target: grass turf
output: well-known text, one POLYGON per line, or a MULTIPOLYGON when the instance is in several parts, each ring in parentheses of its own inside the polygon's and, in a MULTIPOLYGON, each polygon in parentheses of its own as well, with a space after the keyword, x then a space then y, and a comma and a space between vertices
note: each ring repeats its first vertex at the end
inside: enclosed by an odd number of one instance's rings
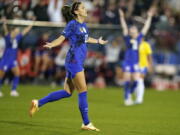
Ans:
POLYGON ((89 113, 91 120, 97 127, 101 129, 100 133, 89 131, 81 131, 80 128, 82 122, 78 108, 77 99, 77 92, 74 92, 73 96, 69 99, 64 99, 60 101, 48 104, 41 108, 39 112, 32 118, 28 117, 28 112, 29 106, 31 99, 36 98, 38 99, 46 95, 54 90, 48 86, 40 86, 22 85, 19 87, 20 97, 14 98, 9 96, 9 92, 10 86, 3 86, 4 97, 0 99, 0 135, 68 135, 180 135, 180 91, 169 91, 159 92, 151 90, 146 90, 145 100, 145 104, 128 107, 123 106, 122 91, 120 88, 108 88, 101 90, 96 90, 90 89, 88 94, 89 104, 89 113))

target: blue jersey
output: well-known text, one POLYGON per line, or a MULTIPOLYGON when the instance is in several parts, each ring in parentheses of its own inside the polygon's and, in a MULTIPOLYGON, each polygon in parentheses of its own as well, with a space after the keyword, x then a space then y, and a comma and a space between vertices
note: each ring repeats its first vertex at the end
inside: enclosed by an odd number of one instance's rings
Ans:
POLYGON ((13 40, 10 36, 10 34, 9 34, 5 36, 5 41, 6 45, 4 54, 3 55, 2 59, 6 59, 8 61, 13 61, 17 59, 17 54, 18 44, 19 42, 22 38, 22 34, 18 34, 13 40))
POLYGON ((88 38, 88 30, 86 24, 87 23, 80 23, 75 20, 71 20, 66 26, 62 33, 63 36, 65 36, 65 38, 69 40, 70 44, 70 48, 67 54, 65 62, 66 69, 73 74, 72 77, 78 72, 82 71, 83 69, 83 65, 86 58, 87 52, 87 47, 86 43, 88 38))
POLYGON ((141 32, 136 39, 133 39, 128 35, 124 37, 125 42, 127 49, 126 49, 124 62, 127 64, 134 65, 132 64, 137 64, 139 60, 139 53, 138 49, 139 51, 139 46, 142 40, 143 36, 143 35, 141 32))
POLYGON ((6 72, 7 71, 17 66, 17 60, 16 62, 17 57, 17 53, 18 45, 19 42, 22 38, 22 34, 18 34, 13 40, 10 36, 10 34, 9 34, 5 36, 5 42, 6 44, 4 53, 0 61, 0 70, 2 70, 6 72))
POLYGON ((85 60, 87 52, 87 47, 86 42, 88 38, 88 32, 87 27, 85 23, 80 23, 75 20, 73 20, 69 22, 66 27, 62 33, 62 35, 63 35, 69 40, 70 44, 70 48, 67 54, 66 59, 66 63, 70 63, 83 64, 85 60))

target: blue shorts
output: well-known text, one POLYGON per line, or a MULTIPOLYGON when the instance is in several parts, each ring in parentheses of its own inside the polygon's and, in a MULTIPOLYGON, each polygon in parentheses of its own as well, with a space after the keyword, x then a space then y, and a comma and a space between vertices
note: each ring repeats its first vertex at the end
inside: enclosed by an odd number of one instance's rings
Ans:
POLYGON ((139 72, 142 74, 146 75, 148 71, 147 67, 143 67, 145 68, 139 68, 139 72))
POLYGON ((1 59, 0 62, 0 70, 4 70, 2 71, 7 72, 9 70, 10 70, 18 65, 16 60, 12 61, 8 61, 8 60, 1 59))
POLYGON ((123 72, 131 72, 129 73, 139 72, 139 68, 138 64, 132 64, 125 63, 121 64, 123 65, 122 69, 123 67, 123 72))
POLYGON ((66 63, 65 65, 66 73, 66 77, 70 79, 73 79, 77 73, 83 71, 84 70, 83 66, 76 63, 66 63))

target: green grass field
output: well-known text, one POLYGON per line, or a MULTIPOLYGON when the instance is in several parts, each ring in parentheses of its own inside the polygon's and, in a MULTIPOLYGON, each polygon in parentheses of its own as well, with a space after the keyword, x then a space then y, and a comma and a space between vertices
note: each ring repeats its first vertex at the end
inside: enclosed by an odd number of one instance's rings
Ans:
POLYGON ((13 98, 9 96, 9 92, 10 86, 3 86, 4 97, 0 99, 0 135, 180 135, 180 91, 169 91, 159 92, 152 90, 146 90, 145 101, 144 105, 139 105, 128 107, 123 106, 122 90, 115 88, 107 88, 102 90, 98 90, 90 89, 88 97, 89 101, 89 113, 91 120, 97 127, 101 129, 99 133, 91 131, 81 131, 80 128, 82 122, 78 108, 77 99, 77 93, 76 91, 70 99, 64 99, 60 101, 48 104, 41 108, 39 112, 31 119, 28 115, 29 106, 31 99, 36 98, 40 98, 46 95, 50 92, 54 90, 48 86, 40 86, 22 85, 18 88, 21 95, 17 98, 13 98))

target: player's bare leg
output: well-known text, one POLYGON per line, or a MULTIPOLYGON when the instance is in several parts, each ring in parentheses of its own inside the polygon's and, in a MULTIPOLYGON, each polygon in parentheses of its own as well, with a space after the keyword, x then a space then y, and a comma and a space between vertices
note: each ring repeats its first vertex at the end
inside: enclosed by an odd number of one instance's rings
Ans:
POLYGON ((2 82, 4 80, 2 80, 5 74, 6 73, 2 70, 0 70, 0 97, 4 97, 3 96, 2 90, 1 92, 2 82))
POLYGON ((78 72, 73 80, 74 85, 75 85, 77 90, 79 94, 78 96, 79 98, 79 108, 82 116, 83 122, 82 126, 81 127, 82 130, 88 130, 97 131, 101 131, 97 128, 89 121, 88 116, 88 110, 87 95, 87 87, 85 77, 84 71, 80 71, 82 72, 78 72))

